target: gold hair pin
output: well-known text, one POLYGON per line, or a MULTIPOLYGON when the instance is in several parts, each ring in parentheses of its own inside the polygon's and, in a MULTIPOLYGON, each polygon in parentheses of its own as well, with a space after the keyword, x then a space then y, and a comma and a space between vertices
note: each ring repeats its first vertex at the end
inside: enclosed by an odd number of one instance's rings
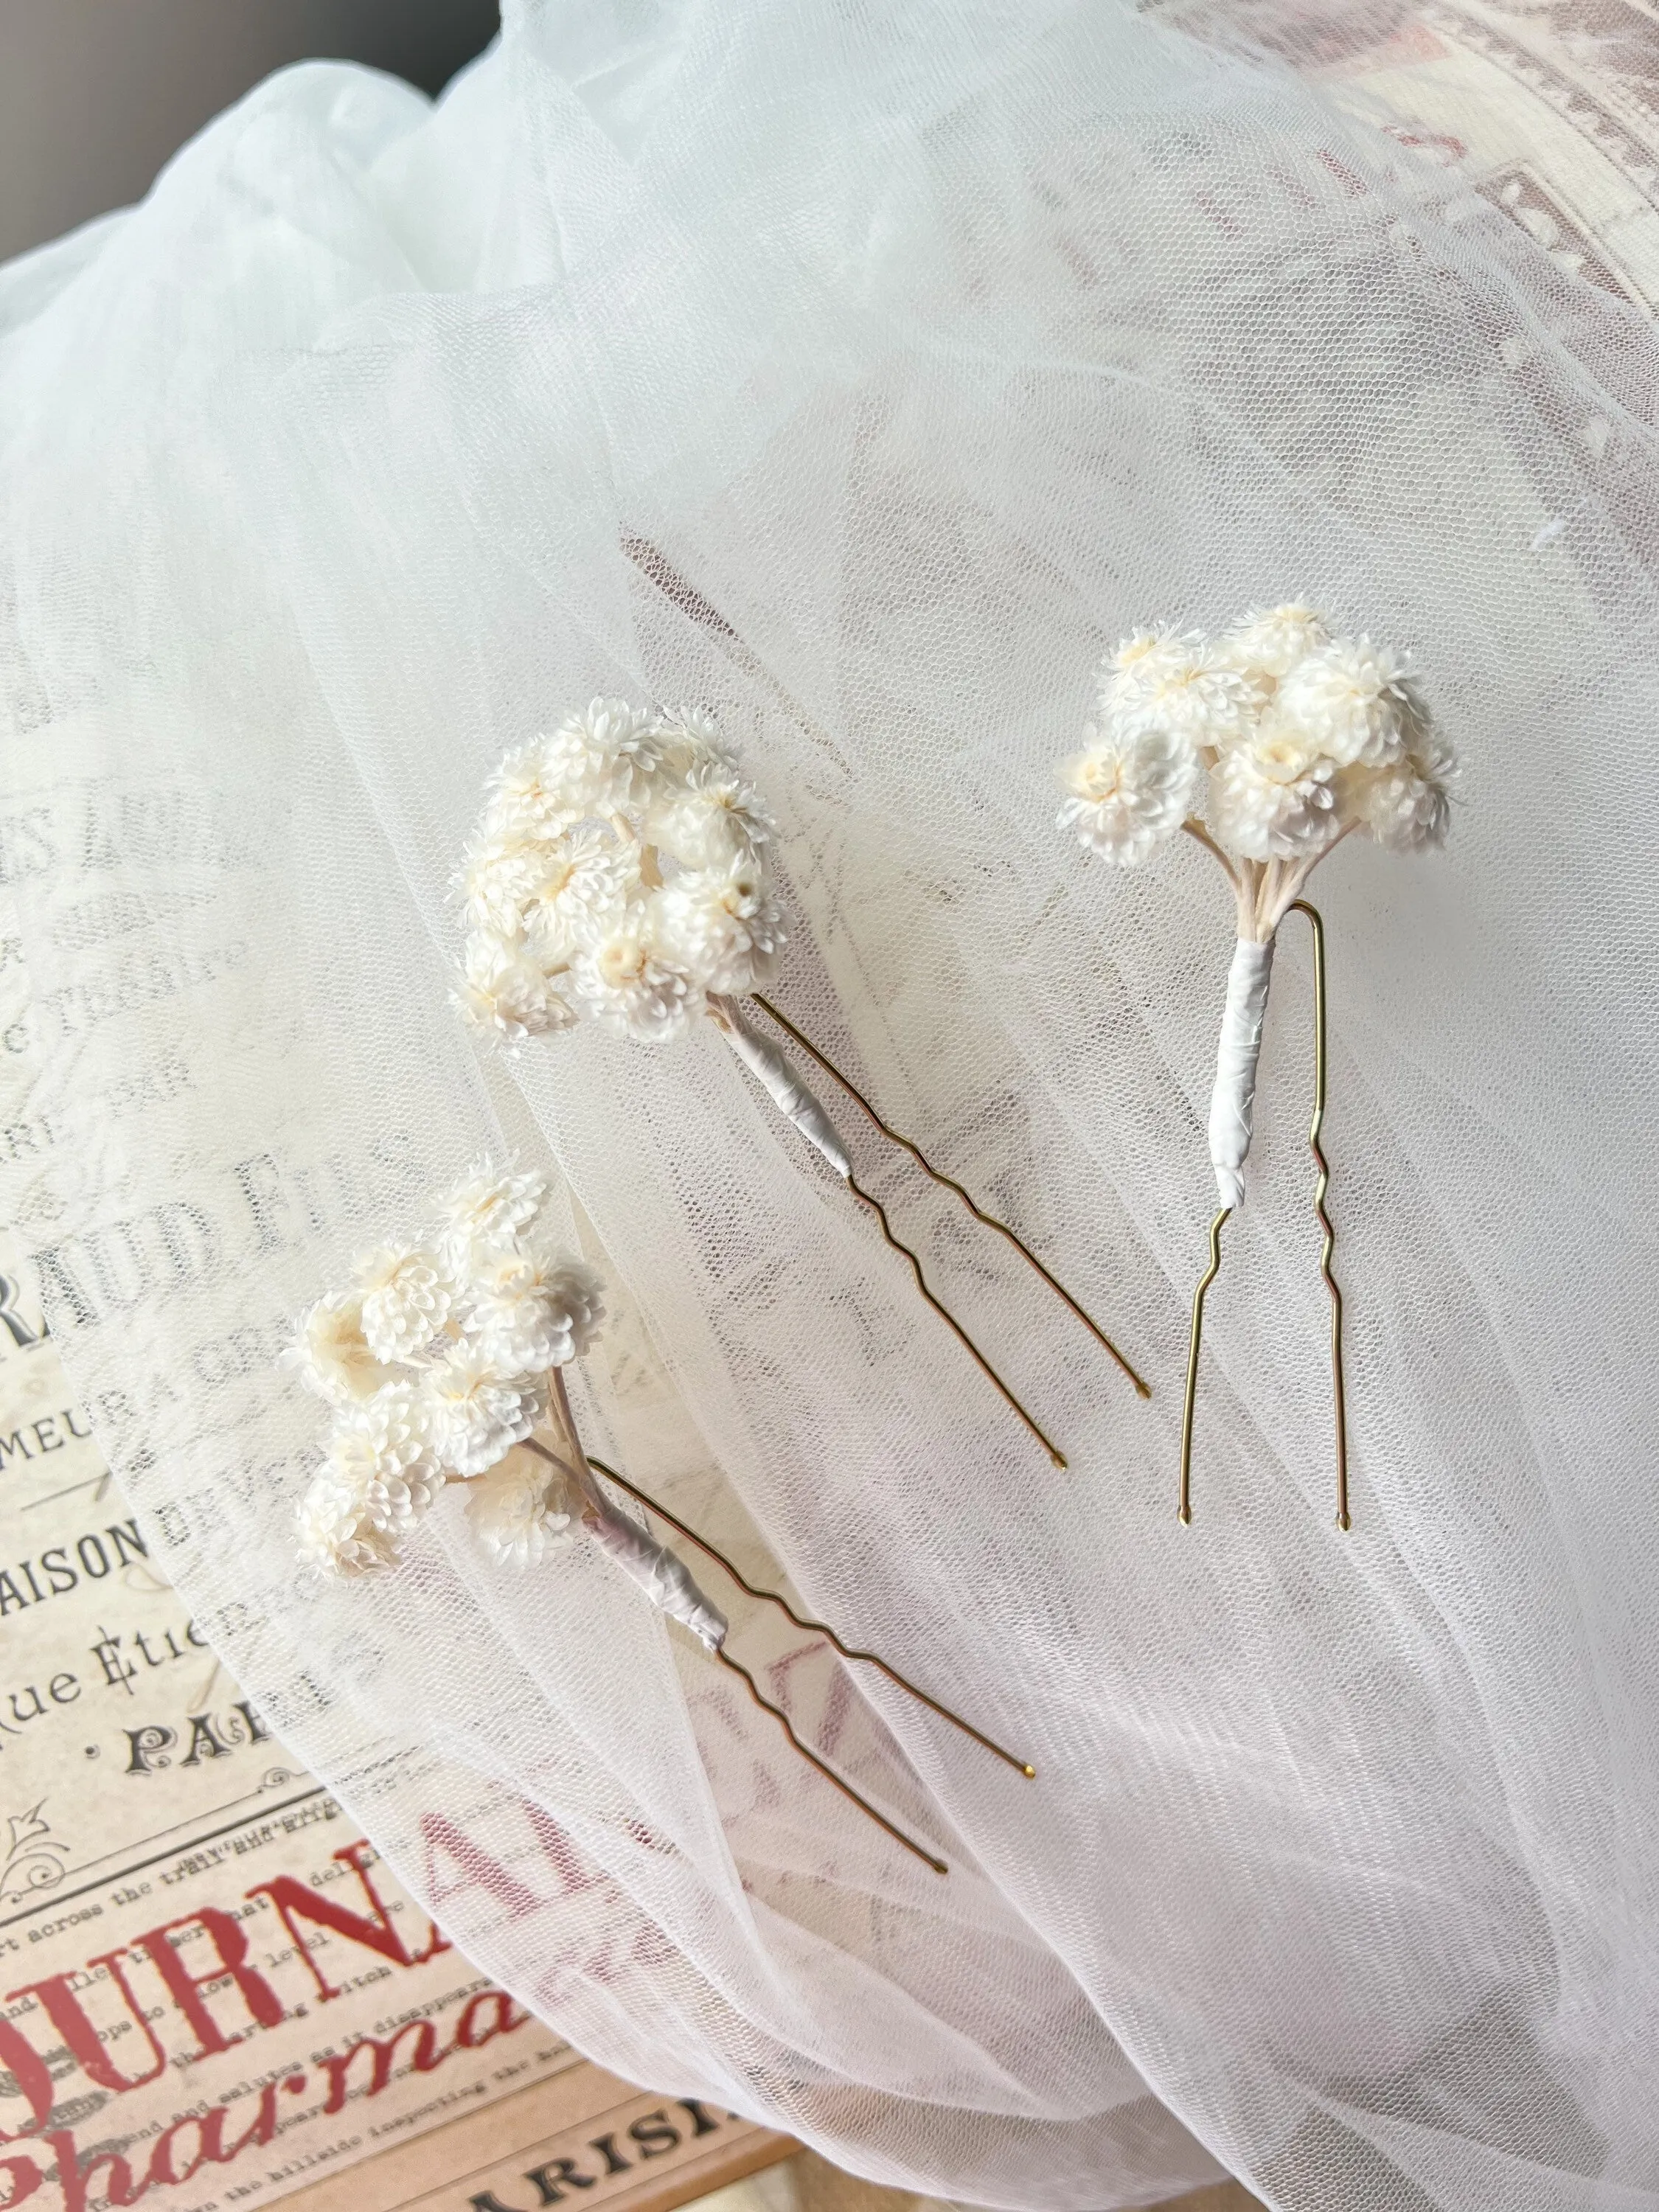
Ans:
POLYGON ((283 1359, 331 1409, 327 1452, 297 1510, 299 1547, 305 1561, 323 1573, 343 1577, 395 1567, 407 1536, 449 1484, 465 1486, 468 1525, 494 1559, 531 1567, 580 1534, 599 1544, 667 1618, 679 1621, 781 1726, 794 1750, 883 1830, 940 1875, 947 1864, 894 1823, 801 1738, 789 1717, 728 1648, 729 1624, 680 1560, 606 1498, 599 1474, 720 1565, 746 1595, 777 1607, 798 1627, 823 1636, 845 1659, 876 1667, 894 1684, 1029 1779, 1035 1771, 873 1653, 848 1647, 833 1630, 747 1580, 725 1555, 617 1471, 584 1451, 562 1370, 591 1347, 604 1315, 597 1276, 580 1261, 549 1254, 535 1234, 546 1190, 540 1178, 482 1165, 442 1200, 425 1242, 383 1247, 360 1258, 349 1288, 313 1304, 283 1359))
POLYGON ((1217 640, 1161 627, 1127 638, 1100 672, 1098 716, 1060 772, 1068 796, 1060 818, 1087 848, 1116 866, 1137 866, 1181 830, 1195 839, 1219 864, 1235 895, 1237 923, 1207 1130, 1220 1203, 1209 1226, 1209 1263, 1194 1293, 1182 1420, 1178 1517, 1190 1522, 1194 1428, 1206 1298, 1221 1268, 1221 1229, 1243 1200, 1258 1062, 1277 932, 1286 913, 1301 913, 1312 930, 1315 993, 1315 1101, 1309 1141, 1318 1170, 1314 1206, 1322 1236, 1321 1271, 1330 1297, 1338 1527, 1351 1527, 1341 1293, 1331 1266, 1336 1235, 1326 1203, 1330 1173, 1322 1146, 1328 1060, 1327 963, 1322 919, 1300 892, 1318 862, 1355 831, 1395 852, 1419 852, 1444 842, 1455 760, 1395 653, 1368 639, 1334 636, 1323 616, 1299 603, 1249 614, 1217 640))
POLYGON ((760 994, 784 942, 782 915, 769 871, 770 817, 713 723, 696 713, 670 720, 600 699, 504 761, 494 777, 458 884, 467 929, 462 1008, 477 1027, 510 1043, 568 1030, 585 1019, 643 1042, 673 1042, 708 1019, 788 1121, 877 1221, 883 1237, 907 1262, 921 1295, 1057 1466, 1066 1465, 1061 1450, 929 1282, 918 1254, 896 1232, 884 1204, 862 1182, 835 1123, 775 1037, 746 1018, 745 998, 853 1099, 876 1129, 1012 1248, 1109 1352, 1143 1396, 1148 1388, 1113 1341, 1023 1240, 885 1120, 860 1086, 771 1000, 760 994))

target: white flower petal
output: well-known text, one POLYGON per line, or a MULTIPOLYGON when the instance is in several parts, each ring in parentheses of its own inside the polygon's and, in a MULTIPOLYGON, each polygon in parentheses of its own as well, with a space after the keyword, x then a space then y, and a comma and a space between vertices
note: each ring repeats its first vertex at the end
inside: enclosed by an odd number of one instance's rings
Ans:
POLYGON ((362 1298, 362 1327, 374 1356, 390 1365, 416 1358, 446 1325, 453 1302, 453 1288, 438 1255, 420 1247, 384 1247, 361 1258, 354 1270, 355 1287, 362 1298))
POLYGON ((354 1291, 318 1299, 301 1318, 293 1343, 280 1355, 279 1364, 295 1369, 307 1387, 330 1404, 343 1405, 373 1394, 391 1378, 389 1370, 371 1349, 364 1331, 362 1297, 354 1291))
POLYGON ((739 994, 750 991, 768 975, 785 940, 781 907, 769 891, 765 872, 757 857, 744 855, 728 866, 684 872, 654 897, 649 923, 653 942, 670 966, 689 975, 704 992, 739 994))
POLYGON ((398 1540, 390 1531, 375 1526, 370 1516, 366 1497, 342 1481, 331 1467, 325 1467, 316 1476, 295 1509, 295 1528, 300 1554, 306 1565, 331 1577, 344 1578, 392 1567, 398 1562, 398 1540))
POLYGON ((543 743, 541 756, 542 776, 572 819, 627 812, 644 805, 662 766, 664 744, 651 716, 617 699, 594 699, 584 711, 568 715, 543 743))
POLYGON ((562 1474, 532 1453, 515 1448, 487 1472, 466 1486, 467 1520, 480 1544, 497 1560, 522 1566, 534 1566, 574 1536, 574 1503, 562 1474))
POLYGON ((476 1340, 455 1345, 443 1359, 427 1370, 422 1382, 425 1407, 434 1452, 442 1466, 462 1476, 480 1474, 530 1434, 546 1412, 546 1394, 540 1379, 530 1376, 503 1374, 476 1340))
POLYGON ((1224 754, 1209 776, 1210 817, 1218 839, 1231 852, 1246 859, 1305 858, 1333 842, 1341 826, 1331 781, 1331 763, 1318 759, 1298 772, 1290 772, 1284 763, 1261 761, 1253 750, 1240 749, 1224 754))
POLYGON ((575 1024, 576 1011, 544 969, 517 943, 492 931, 477 930, 468 938, 465 979, 455 994, 455 1003, 471 1026, 516 1044, 532 1036, 555 1034, 575 1024))
POLYGON ((582 1355, 591 1343, 604 1314, 599 1279, 592 1270, 574 1260, 545 1261, 518 1249, 489 1256, 471 1277, 465 1328, 477 1340, 487 1359, 503 1373, 539 1375, 582 1355))
POLYGON ((547 1182, 542 1175, 497 1169, 488 1159, 478 1162, 465 1178, 442 1198, 438 1207, 438 1249, 444 1265, 457 1280, 467 1278, 477 1264, 478 1253, 514 1244, 521 1232, 534 1224, 547 1195, 547 1182))
POLYGON ((1412 704, 1403 660, 1389 649, 1364 638, 1334 640, 1305 654, 1285 676, 1275 696, 1274 712, 1281 722, 1303 731, 1310 749, 1342 766, 1378 767, 1402 757, 1412 704))
POLYGON ((1194 744, 1173 727, 1146 726, 1104 734, 1091 729, 1085 749, 1060 765, 1060 780, 1070 794, 1060 813, 1060 826, 1075 830, 1081 842, 1115 866, 1137 866, 1177 831, 1190 809, 1202 779, 1202 763, 1194 744))
POLYGON ((571 970, 575 998, 590 1017, 616 1032, 651 1042, 671 1042, 685 1034, 705 1005, 705 996, 694 977, 659 954, 647 912, 641 908, 577 956, 571 970))
POLYGON ((1235 671, 1264 697, 1271 696, 1278 684, 1304 655, 1327 641, 1330 632, 1325 617, 1306 603, 1289 603, 1268 610, 1254 610, 1216 641, 1212 657, 1216 664, 1235 671))

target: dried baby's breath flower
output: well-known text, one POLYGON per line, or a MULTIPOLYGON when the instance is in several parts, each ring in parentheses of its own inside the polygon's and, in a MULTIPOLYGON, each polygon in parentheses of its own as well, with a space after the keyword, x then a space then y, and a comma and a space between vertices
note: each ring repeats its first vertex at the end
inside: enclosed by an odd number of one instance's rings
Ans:
POLYGON ((344 1579, 396 1565, 398 1551, 396 1536, 374 1522, 365 1489, 344 1481, 331 1466, 325 1466, 313 1479, 295 1510, 295 1531, 301 1561, 328 1577, 344 1579))
POLYGON ((1336 765, 1285 733, 1224 752, 1210 776, 1210 814, 1218 838, 1229 852, 1256 860, 1302 857, 1322 851, 1338 834, 1340 822, 1332 781, 1336 765))
POLYGON ((661 1043, 680 1036, 708 1010, 709 1000, 752 990, 782 945, 784 932, 768 867, 770 817, 711 720, 697 712, 658 720, 618 700, 597 700, 536 745, 508 758, 491 782, 479 831, 467 848, 459 884, 468 935, 458 1002, 472 1025, 512 1045, 586 1020, 638 1040, 661 1043))
POLYGON ((1454 750, 1426 715, 1414 711, 1407 717, 1405 749, 1401 758, 1380 769, 1349 770, 1345 776, 1346 805, 1386 849, 1407 853, 1420 852, 1443 845, 1449 825, 1449 792, 1459 771, 1454 750))
POLYGON ((485 1159, 477 1164, 438 1203, 438 1248, 447 1267, 459 1277, 469 1273, 478 1262, 478 1254, 513 1245, 535 1219, 546 1199, 547 1185, 544 1176, 512 1169, 500 1170, 485 1159))
POLYGON ((659 895, 652 918, 653 938, 660 954, 676 970, 696 977, 703 991, 731 995, 748 993, 768 976, 784 938, 781 910, 767 888, 766 872, 757 856, 747 853, 724 866, 684 872, 659 895))
POLYGON ((453 1301, 453 1290, 436 1254, 417 1246, 383 1247, 361 1258, 354 1272, 354 1286, 360 1296, 362 1333, 375 1358, 391 1365, 419 1353, 446 1324, 453 1301))
POLYGON ((568 715, 544 742, 541 756, 542 775, 549 789, 557 794, 561 810, 570 820, 630 811, 645 804, 661 763, 663 746, 653 718, 622 700, 595 698, 585 710, 568 715))
POLYGON ((1412 703, 1401 657, 1362 636, 1358 639, 1333 639, 1309 651, 1283 674, 1273 706, 1274 719, 1303 734, 1311 749, 1339 766, 1380 767, 1399 758, 1403 751, 1407 717, 1412 703))
POLYGON ((658 796, 648 817, 652 840, 689 869, 718 871, 756 856, 771 835, 772 824, 760 796, 728 757, 692 760, 682 778, 666 786, 658 796))
POLYGON ((1200 635, 1156 629, 1127 639, 1099 675, 1100 702, 1104 721, 1114 732, 1146 728, 1160 730, 1198 747, 1231 743, 1247 725, 1252 704, 1249 689, 1234 669, 1215 659, 1200 635))
POLYGON ((577 1012, 557 987, 554 977, 528 955, 521 944, 491 929, 479 928, 468 938, 464 979, 453 999, 469 1025, 515 1045, 532 1036, 555 1034, 574 1024, 577 1012))
POLYGON ((443 1486, 444 1478, 431 1449, 428 1422, 419 1393, 409 1383, 395 1383, 337 1415, 329 1442, 328 1465, 342 1483, 362 1498, 368 1518, 375 1528, 399 1536, 431 1505, 443 1486))
POLYGON ((1324 617, 1306 603, 1292 602, 1266 610, 1253 610, 1218 640, 1212 653, 1216 664, 1237 672, 1265 699, 1303 656, 1326 642, 1330 633, 1324 617))
POLYGON ((1251 611, 1212 644, 1201 634, 1164 626, 1128 637, 1098 673, 1104 720, 1085 732, 1085 747, 1060 767, 1069 795, 1060 822, 1117 866, 1137 866, 1182 826, 1219 853, 1232 873, 1243 937, 1265 942, 1318 859, 1350 832, 1368 834, 1394 851, 1418 851, 1443 840, 1456 762, 1407 676, 1405 658, 1368 637, 1334 636, 1326 617, 1305 601, 1251 611))
POLYGON ((587 823, 541 849, 538 878, 521 912, 523 956, 550 977, 568 967, 574 956, 617 925, 644 894, 638 850, 622 845, 596 825, 587 823))
POLYGON ((570 795, 548 766, 546 738, 539 738, 509 753, 486 782, 486 803, 481 828, 482 840, 503 845, 523 844, 534 845, 580 818, 581 808, 573 808, 570 795))
POLYGON ((485 1347, 471 1340, 455 1344, 425 1374, 425 1411, 434 1449, 442 1464, 463 1477, 480 1474, 532 1432, 546 1411, 546 1393, 538 1377, 502 1375, 485 1347))
POLYGON ((1075 829, 1081 842, 1115 866, 1136 866, 1182 827, 1203 775, 1200 757, 1189 740, 1170 728, 1132 726, 1114 735, 1089 728, 1084 750, 1061 764, 1059 776, 1069 794, 1059 815, 1061 826, 1075 829))
POLYGON ((592 1018, 612 1031, 652 1042, 669 1042, 684 1034, 703 1007, 706 995, 690 974, 668 959, 658 945, 652 914, 643 906, 630 910, 617 924, 576 957, 570 969, 575 1000, 592 1018))
POLYGON ((1443 842, 1456 759, 1408 678, 1405 658, 1367 636, 1334 636, 1324 615, 1304 601, 1249 612, 1212 645, 1201 635, 1164 627, 1127 638, 1098 676, 1106 722, 1060 770, 1071 794, 1060 820, 1121 866, 1143 861, 1179 827, 1189 832, 1220 861, 1237 902, 1237 938, 1228 986, 1208 1131, 1223 1209, 1242 1202, 1255 1078, 1276 930, 1321 860, 1351 833, 1368 834, 1390 851, 1417 852, 1443 842))
POLYGON ((518 1248, 483 1256, 471 1275, 465 1328, 495 1368, 509 1374, 541 1373, 580 1357, 587 1350, 603 1316, 599 1280, 594 1271, 573 1260, 546 1261, 518 1248))
POLYGON ((377 1358, 365 1335, 362 1296, 353 1291, 319 1298, 302 1316, 292 1344, 281 1355, 281 1363, 295 1370, 307 1388, 328 1402, 339 1405, 372 1395, 389 1379, 388 1369, 377 1358))
MULTIPOLYGON (((452 1480, 477 1480, 514 1453, 519 1476, 543 1462, 516 1449, 548 1413, 555 1371, 588 1350, 604 1315, 598 1276, 580 1261, 544 1252, 532 1239, 547 1192, 543 1177, 482 1160, 443 1198, 428 1239, 381 1247, 357 1261, 352 1290, 316 1302, 288 1359, 333 1407, 325 1458, 297 1510, 301 1553, 328 1574, 351 1575, 396 1564, 400 1542, 452 1480)), ((523 1498, 508 1507, 513 1481, 506 1477, 476 1530, 500 1556, 537 1556, 558 1526, 544 1480, 542 1507, 523 1498)))
POLYGON ((576 1530, 568 1484, 557 1470, 528 1452, 516 1448, 466 1488, 467 1521, 482 1546, 499 1562, 523 1567, 538 1565, 551 1552, 570 1542, 576 1530))
POLYGON ((520 925, 524 908, 537 891, 544 870, 545 845, 541 838, 521 830, 501 836, 476 832, 463 848, 462 865, 453 883, 467 927, 510 939, 520 925))

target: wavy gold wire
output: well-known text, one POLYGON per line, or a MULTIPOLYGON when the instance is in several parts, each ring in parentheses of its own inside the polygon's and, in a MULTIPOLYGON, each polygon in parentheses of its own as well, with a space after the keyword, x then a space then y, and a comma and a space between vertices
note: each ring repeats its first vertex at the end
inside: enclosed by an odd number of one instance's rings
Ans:
POLYGON ((895 1684, 1027 1778, 1036 1778, 1036 1767, 1011 1753, 922 1689, 873 1652, 848 1647, 828 1624, 800 1615, 783 1595, 753 1585, 730 1559, 654 1498, 603 1461, 589 1455, 589 1464, 715 1563, 750 1596, 778 1607, 800 1629, 823 1636, 844 1658, 872 1665, 895 1684))
POLYGON ((776 1719, 794 1748, 838 1790, 902 1845, 941 1875, 949 1874, 948 1864, 923 1848, 860 1795, 799 1736, 785 1711, 763 1695, 750 1672, 721 1647, 714 1655, 720 1662, 743 1678, 753 1702, 776 1719))
POLYGON ((994 1388, 1035 1437, 1042 1443, 1055 1467, 1063 1469, 1068 1466, 1066 1459, 1006 1382, 965 1330, 928 1286, 918 1255, 895 1234, 883 1204, 860 1185, 849 1170, 845 1180, 852 1194, 877 1216, 885 1241, 907 1259, 921 1296, 946 1323, 994 1388))
POLYGON ((1337 1527, 1346 1532, 1352 1527, 1348 1496, 1346 1413, 1343 1353, 1343 1299, 1331 1265, 1337 1235, 1325 1203, 1329 1182, 1329 1166, 1320 1142, 1326 1103, 1328 1054, 1325 937, 1322 918, 1312 904, 1298 898, 1289 909, 1302 914, 1310 922, 1313 939, 1315 1001, 1315 1101, 1308 1141, 1319 1170, 1314 1206, 1323 1233, 1321 1267, 1330 1297, 1332 1308, 1331 1342, 1337 1475, 1337 1527))
MULTIPOLYGON (((890 1836, 939 1874, 948 1875, 948 1865, 917 1844, 848 1783, 799 1737, 785 1711, 763 1694, 750 1673, 720 1645, 712 1654, 722 1664, 743 1678, 754 1701, 778 1721, 793 1747, 841 1793, 890 1836)), ((715 1559, 720 1559, 742 1587, 750 1588, 722 1557, 602 1462, 593 1461, 580 1444, 562 1382, 556 1370, 556 1407, 566 1437, 585 1469, 599 1471, 715 1559)), ((580 1482, 581 1471, 532 1437, 523 1440, 532 1453, 580 1482)))
POLYGON ((1178 1518, 1182 1524, 1190 1524, 1192 1519, 1190 1483, 1195 1400, 1206 1296, 1221 1266, 1220 1233, 1231 1209, 1224 1206, 1213 1217, 1209 1233, 1211 1255, 1209 1267, 1194 1291, 1182 1423, 1178 1509, 1178 1518))
POLYGON ((935 1167, 915 1142, 887 1122, 860 1087, 768 998, 754 993, 755 1003, 856 1103, 879 1133, 908 1153, 931 1179, 952 1192, 975 1218, 1007 1240, 1107 1351, 1143 1398, 1151 1397, 1151 1388, 1103 1330, 1010 1226, 985 1211, 960 1182, 935 1167))

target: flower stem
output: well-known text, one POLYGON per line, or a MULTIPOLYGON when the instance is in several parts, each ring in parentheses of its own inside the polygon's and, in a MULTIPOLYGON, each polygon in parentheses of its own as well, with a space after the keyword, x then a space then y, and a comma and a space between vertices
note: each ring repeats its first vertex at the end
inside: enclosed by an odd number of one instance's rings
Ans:
POLYGON ((1239 888, 1239 878, 1233 863, 1204 824, 1196 818, 1189 817, 1182 824, 1182 830, 1212 854, 1220 866, 1237 892, 1239 888))

